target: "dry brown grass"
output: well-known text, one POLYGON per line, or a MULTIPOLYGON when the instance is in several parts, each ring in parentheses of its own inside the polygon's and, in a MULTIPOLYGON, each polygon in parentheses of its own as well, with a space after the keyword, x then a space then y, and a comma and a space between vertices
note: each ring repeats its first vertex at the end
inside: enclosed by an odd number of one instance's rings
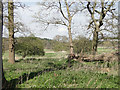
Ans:
POLYGON ((117 55, 114 53, 103 53, 103 54, 89 55, 85 55, 81 57, 83 58, 80 58, 80 59, 92 61, 93 60, 97 60, 110 61, 118 61, 118 55, 117 55))

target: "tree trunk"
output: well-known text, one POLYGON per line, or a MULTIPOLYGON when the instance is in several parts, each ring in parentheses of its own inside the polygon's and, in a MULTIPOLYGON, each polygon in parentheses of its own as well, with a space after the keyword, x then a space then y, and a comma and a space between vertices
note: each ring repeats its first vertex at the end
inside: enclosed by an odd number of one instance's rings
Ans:
POLYGON ((14 62, 15 64, 15 56, 14 43, 14 8, 13 1, 9 2, 8 3, 8 20, 9 24, 8 22, 9 36, 9 62, 13 64, 14 62))
POLYGON ((4 75, 3 68, 3 62, 2 65, 2 88, 5 88, 3 89, 8 88, 7 85, 8 87, 8 82, 5 77, 4 75))
POLYGON ((95 55, 97 51, 98 41, 98 32, 95 30, 93 34, 93 38, 92 47, 93 55, 95 55))
POLYGON ((73 52, 73 45, 72 40, 71 27, 71 21, 69 21, 68 32, 69 37, 69 41, 70 45, 69 43, 70 47, 70 55, 68 57, 68 67, 71 67, 71 61, 73 58, 74 53, 73 52))
POLYGON ((70 49, 70 54, 73 55, 73 45, 72 40, 71 27, 71 22, 69 22, 68 31, 69 37, 70 49))
POLYGON ((69 8, 67 1, 65 0, 66 7, 68 16, 68 24, 69 22, 68 29, 69 40, 70 46, 70 54, 73 55, 73 45, 72 40, 71 27, 71 23, 72 19, 69 8))
POLYGON ((3 68, 2 54, 2 38, 3 24, 3 5, 1 1, 0 2, 0 86, 1 84, 0 88, 0 90, 2 85, 2 88, 5 88, 7 84, 7 82, 4 75, 3 68))

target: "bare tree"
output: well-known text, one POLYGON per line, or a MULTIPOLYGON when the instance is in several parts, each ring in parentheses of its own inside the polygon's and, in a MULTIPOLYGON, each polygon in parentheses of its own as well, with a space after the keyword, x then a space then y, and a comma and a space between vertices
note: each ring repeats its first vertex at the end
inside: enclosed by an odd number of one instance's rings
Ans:
MULTIPOLYGON (((43 2, 45 3, 40 3, 40 5, 46 7, 45 9, 53 10, 53 9, 58 11, 59 15, 60 13, 59 17, 52 17, 51 20, 46 20, 45 16, 44 18, 41 18, 40 14, 39 16, 35 16, 35 18, 36 18, 38 22, 42 22, 46 24, 47 25, 54 24, 55 25, 62 25, 66 27, 67 27, 68 31, 69 38, 70 52, 71 56, 74 52, 73 51, 72 33, 71 29, 72 21, 73 17, 80 11, 81 11, 79 5, 80 7, 79 3, 73 2, 69 2, 66 0, 64 0, 62 3, 61 0, 58 1, 60 2, 54 2, 50 3, 46 2, 48 3, 43 2)), ((48 16, 49 14, 46 10, 47 14, 48 16)), ((45 27, 47 28, 49 26, 45 27)))
POLYGON ((19 7, 20 7, 24 9, 25 5, 19 2, 15 2, 15 3, 12 1, 8 1, 10 2, 4 2, 3 6, 4 6, 3 10, 4 14, 3 19, 4 19, 4 23, 3 23, 6 28, 8 29, 9 35, 9 60, 8 61, 13 64, 14 62, 15 64, 15 52, 14 48, 15 44, 15 38, 14 37, 15 33, 19 32, 20 33, 25 35, 26 34, 24 33, 29 31, 27 26, 21 21, 20 22, 20 18, 19 15, 13 10, 16 9, 19 7))
POLYGON ((58 41, 58 42, 62 42, 63 43, 68 42, 68 38, 65 36, 57 35, 52 39, 58 41))
POLYGON ((115 0, 113 0, 110 2, 105 2, 104 0, 100 0, 98 3, 97 0, 94 1, 96 2, 92 2, 88 1, 87 3, 87 7, 86 7, 91 16, 91 21, 88 27, 88 29, 93 28, 93 32, 92 30, 93 36, 93 41, 92 45, 93 53, 94 55, 97 50, 98 42, 98 38, 99 32, 103 37, 103 30, 110 32, 113 32, 109 29, 105 29, 104 27, 104 30, 102 26, 106 24, 102 23, 104 22, 105 18, 110 17, 108 15, 112 13, 113 16, 113 12, 115 9, 113 7, 114 3, 115 5, 115 0))
POLYGON ((53 39, 53 40, 60 41, 61 37, 60 35, 56 35, 53 39))
POLYGON ((64 36, 61 36, 61 42, 65 43, 68 42, 68 37, 64 36))
MULTIPOLYGON (((22 34, 24 34, 24 32, 29 32, 27 28, 29 28, 22 22, 21 18, 17 12, 15 12, 15 9, 16 11, 19 7, 23 9, 26 7, 25 4, 24 4, 20 2, 14 2, 13 8, 14 8, 14 34, 18 32, 22 34)), ((8 11, 7 13, 8 9, 8 4, 9 3, 5 2, 3 4, 4 9, 3 7, 4 11, 3 9, 4 17, 3 15, 4 19, 3 17, 4 21, 3 25, 8 29, 9 25, 8 22, 8 11)))

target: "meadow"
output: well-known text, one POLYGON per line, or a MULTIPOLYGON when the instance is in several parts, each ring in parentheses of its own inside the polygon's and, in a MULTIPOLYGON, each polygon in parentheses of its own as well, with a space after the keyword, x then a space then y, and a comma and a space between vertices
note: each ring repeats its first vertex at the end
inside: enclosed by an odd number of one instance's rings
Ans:
MULTIPOLYGON (((104 62, 98 61, 100 62, 81 62, 73 60, 71 62, 71 67, 68 67, 68 64, 66 56, 67 56, 67 52, 55 52, 47 50, 44 51, 46 51, 45 56, 40 56, 42 57, 36 56, 27 57, 23 59, 21 59, 21 56, 16 55, 16 62, 17 63, 13 64, 8 63, 8 51, 4 53, 3 58, 3 65, 4 69, 5 77, 10 84, 13 88, 118 88, 120 83, 118 82, 119 78, 118 73, 118 61, 104 62)), ((115 50, 106 49, 98 48, 98 52, 99 54, 104 53, 110 53, 110 51, 114 52, 115 50)))

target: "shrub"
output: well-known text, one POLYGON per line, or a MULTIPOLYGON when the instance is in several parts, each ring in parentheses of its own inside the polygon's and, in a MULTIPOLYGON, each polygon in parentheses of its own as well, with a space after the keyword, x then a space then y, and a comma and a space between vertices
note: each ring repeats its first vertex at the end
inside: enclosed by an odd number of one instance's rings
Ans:
POLYGON ((74 52, 77 53, 84 52, 82 53, 89 52, 92 50, 92 42, 90 40, 85 37, 79 37, 81 36, 77 37, 73 42, 74 46, 74 52))
POLYGON ((53 46, 53 50, 56 51, 64 51, 62 50, 66 51, 69 50, 69 44, 67 43, 60 42, 56 41, 53 46))
POLYGON ((40 39, 36 37, 19 37, 21 38, 17 38, 17 41, 15 45, 15 50, 16 54, 23 56, 23 58, 27 56, 35 55, 39 55, 43 56, 44 54, 44 48, 42 43, 40 39))

